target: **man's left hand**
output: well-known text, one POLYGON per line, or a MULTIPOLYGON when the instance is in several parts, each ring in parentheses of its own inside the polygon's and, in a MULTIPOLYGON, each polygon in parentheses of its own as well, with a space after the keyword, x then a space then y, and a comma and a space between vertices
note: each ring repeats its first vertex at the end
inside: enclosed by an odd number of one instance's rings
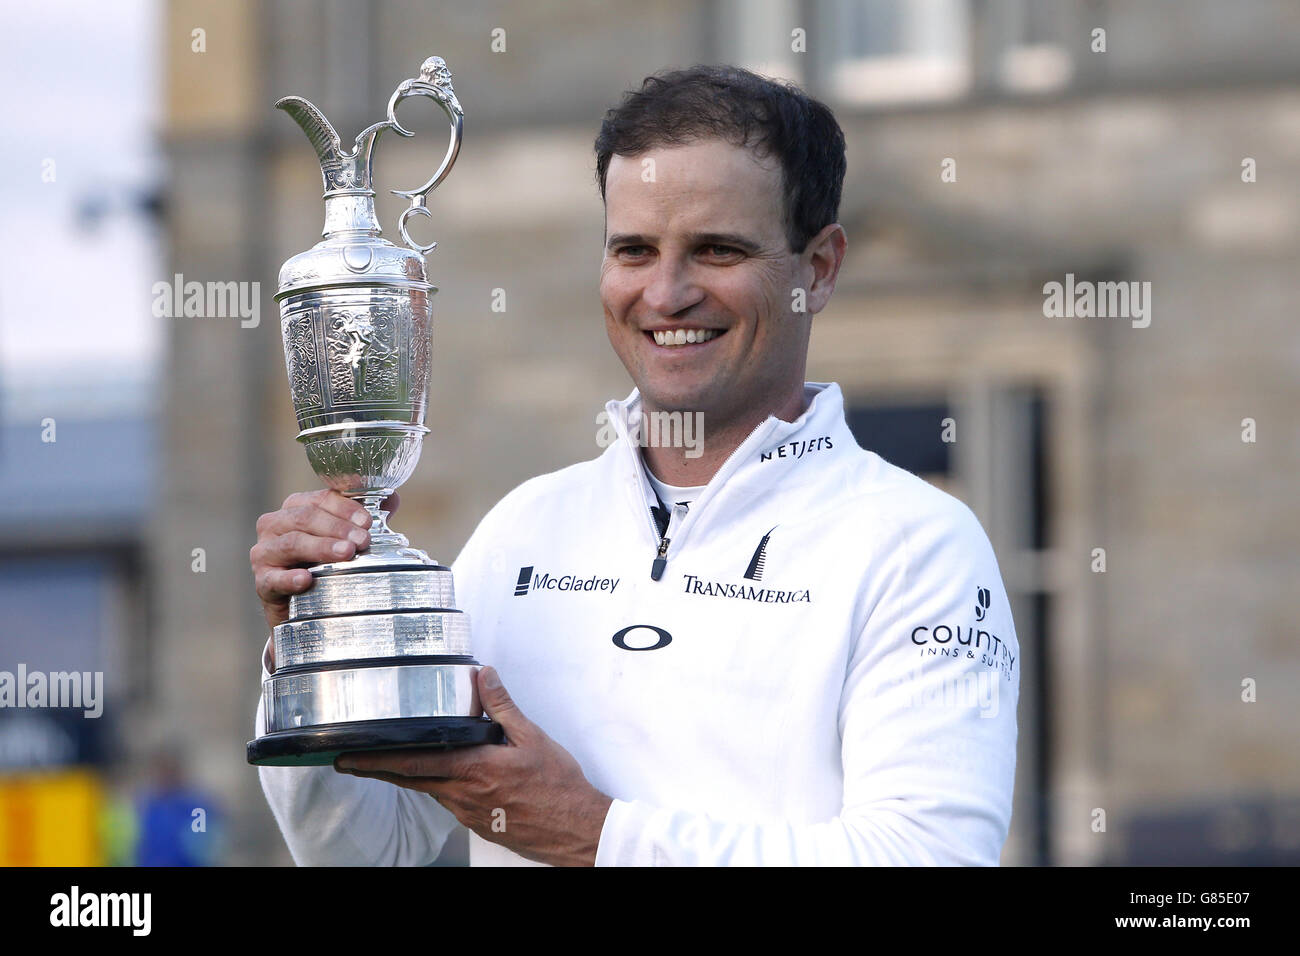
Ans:
POLYGON ((591 786, 574 757, 523 715, 510 697, 493 667, 482 667, 477 676, 480 699, 487 715, 502 725, 508 743, 439 751, 412 749, 344 754, 335 761, 335 769, 425 792, 451 811, 461 823, 489 842, 498 843, 527 858, 555 865, 594 865, 597 847, 611 799, 591 786))

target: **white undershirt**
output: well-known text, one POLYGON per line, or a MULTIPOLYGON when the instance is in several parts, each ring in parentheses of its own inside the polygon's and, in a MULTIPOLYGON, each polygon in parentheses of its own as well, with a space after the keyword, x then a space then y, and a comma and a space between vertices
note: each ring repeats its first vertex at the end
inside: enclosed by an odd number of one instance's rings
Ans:
POLYGON ((703 493, 705 486, 684 487, 669 485, 659 480, 647 466, 645 470, 648 479, 661 502, 670 510, 674 504, 683 503, 688 505, 703 493))

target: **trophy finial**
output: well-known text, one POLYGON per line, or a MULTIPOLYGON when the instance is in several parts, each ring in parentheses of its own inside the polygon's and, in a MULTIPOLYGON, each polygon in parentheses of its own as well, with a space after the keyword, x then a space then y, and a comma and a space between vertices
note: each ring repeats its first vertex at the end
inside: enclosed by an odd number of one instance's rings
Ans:
POLYGON ((421 66, 420 78, 425 81, 437 85, 451 85, 451 73, 444 60, 437 55, 428 57, 421 66))

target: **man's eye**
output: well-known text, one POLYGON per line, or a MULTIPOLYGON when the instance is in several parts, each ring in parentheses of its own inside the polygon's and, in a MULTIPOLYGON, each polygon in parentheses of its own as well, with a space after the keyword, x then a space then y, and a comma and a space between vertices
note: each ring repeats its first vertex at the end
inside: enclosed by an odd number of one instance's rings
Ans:
POLYGON ((640 245, 631 245, 627 246, 619 247, 617 251, 619 255, 627 255, 633 257, 640 257, 646 253, 647 247, 640 245))
POLYGON ((717 258, 727 258, 739 255, 742 252, 734 247, 718 244, 713 244, 707 247, 708 253, 717 258))

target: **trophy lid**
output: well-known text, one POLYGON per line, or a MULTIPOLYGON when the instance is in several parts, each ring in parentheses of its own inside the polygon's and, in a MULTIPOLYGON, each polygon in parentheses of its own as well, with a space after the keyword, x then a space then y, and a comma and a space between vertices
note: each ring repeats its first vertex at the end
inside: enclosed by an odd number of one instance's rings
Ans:
POLYGON ((310 249, 296 255, 283 263, 279 273, 276 301, 305 292, 344 285, 374 286, 379 285, 393 285, 434 293, 438 290, 427 280, 424 256, 413 250, 396 245, 379 235, 378 226, 372 231, 361 228, 351 231, 333 231, 328 228, 328 214, 325 238, 310 249))

